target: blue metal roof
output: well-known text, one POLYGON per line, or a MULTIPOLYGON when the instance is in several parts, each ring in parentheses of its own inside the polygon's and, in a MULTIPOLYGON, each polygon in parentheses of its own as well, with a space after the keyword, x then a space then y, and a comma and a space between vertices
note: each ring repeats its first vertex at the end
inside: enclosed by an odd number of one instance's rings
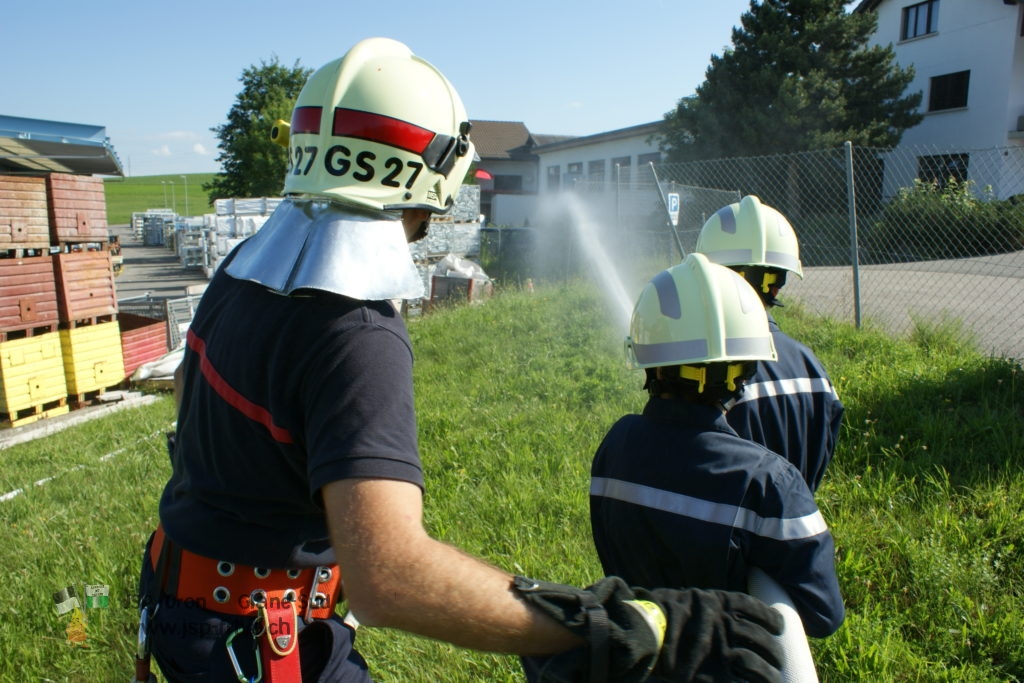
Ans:
POLYGON ((124 176, 122 165, 102 126, 52 121, 0 115, 0 173, 21 174, 39 174, 55 172, 89 175, 124 176))

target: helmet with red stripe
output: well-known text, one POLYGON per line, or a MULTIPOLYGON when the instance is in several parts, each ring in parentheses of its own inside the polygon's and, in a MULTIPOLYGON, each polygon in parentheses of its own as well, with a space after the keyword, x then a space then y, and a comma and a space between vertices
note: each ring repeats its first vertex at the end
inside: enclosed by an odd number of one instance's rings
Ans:
POLYGON ((386 38, 369 38, 358 43, 342 57, 316 70, 300 92, 292 116, 288 139, 289 164, 284 189, 286 195, 320 196, 378 211, 418 208, 441 214, 449 211, 475 155, 469 136, 470 123, 460 98, 451 83, 433 65, 414 55, 405 44, 386 38))

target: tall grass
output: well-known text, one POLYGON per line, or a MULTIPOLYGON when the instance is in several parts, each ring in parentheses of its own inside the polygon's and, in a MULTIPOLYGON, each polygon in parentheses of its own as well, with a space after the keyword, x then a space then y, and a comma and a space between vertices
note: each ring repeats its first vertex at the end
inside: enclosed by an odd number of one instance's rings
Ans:
MULTIPOLYGON (((838 572, 848 609, 847 620, 835 636, 811 642, 822 681, 1010 681, 1024 679, 1024 471, 1021 367, 977 354, 941 329, 923 329, 904 340, 805 315, 797 306, 777 314, 782 327, 814 348, 829 368, 848 410, 839 448, 817 497, 836 539, 838 572)), ((590 539, 587 495, 590 458, 608 427, 623 413, 639 411, 644 401, 639 373, 624 368, 621 336, 594 287, 578 282, 537 287, 535 293, 507 289, 482 305, 446 308, 409 322, 416 355, 415 381, 421 451, 426 472, 426 523, 436 536, 515 572, 582 585, 597 579, 601 571, 590 539)), ((131 598, 143 544, 156 519, 157 499, 168 472, 162 434, 173 419, 170 397, 1 452, 0 494, 20 487, 26 492, 0 504, 0 570, 9 593, 0 622, 0 680, 124 681, 130 673, 135 624, 131 598), (66 643, 67 617, 56 617, 51 594, 71 583, 110 584, 111 608, 89 612, 87 649, 66 643), (41 487, 32 482, 59 474, 41 487)), ((516 658, 468 651, 393 631, 363 627, 356 641, 379 681, 522 681, 516 658)))
POLYGON ((110 178, 103 180, 106 201, 107 219, 109 225, 123 225, 131 223, 131 213, 144 212, 150 209, 166 208, 175 210, 180 215, 200 215, 211 212, 212 206, 207 195, 202 189, 202 185, 210 182, 216 174, 187 174, 184 179, 181 175, 162 175, 119 178, 110 178))

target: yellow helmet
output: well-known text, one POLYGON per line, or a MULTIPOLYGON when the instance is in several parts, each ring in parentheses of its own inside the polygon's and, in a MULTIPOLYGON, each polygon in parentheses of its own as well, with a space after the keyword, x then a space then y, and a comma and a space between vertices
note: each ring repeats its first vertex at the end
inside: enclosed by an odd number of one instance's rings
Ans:
POLYGON ((777 210, 761 203, 758 197, 749 195, 742 198, 740 202, 725 206, 710 217, 704 224, 698 237, 695 250, 706 255, 712 262, 728 266, 759 266, 786 270, 802 277, 802 267, 799 254, 799 244, 794 230, 788 220, 777 210))
POLYGON ((289 166, 284 185, 284 194, 318 196, 377 211, 417 208, 440 214, 449 211, 476 153, 469 138, 470 123, 461 100, 451 83, 433 65, 414 55, 405 44, 386 38, 369 38, 358 43, 342 57, 323 66, 312 74, 298 96, 287 131, 275 130, 273 135, 288 147, 289 166))
MULTIPOLYGON (((737 364, 760 360, 776 360, 776 352, 764 307, 753 289, 742 277, 728 268, 710 262, 703 254, 691 253, 679 264, 659 273, 644 287, 635 304, 625 345, 628 360, 634 368, 715 364, 737 364)), ((688 374, 684 369, 683 377, 699 380, 702 389, 705 381, 703 371, 697 368, 688 374)), ((737 373, 725 381, 730 384, 737 373)))

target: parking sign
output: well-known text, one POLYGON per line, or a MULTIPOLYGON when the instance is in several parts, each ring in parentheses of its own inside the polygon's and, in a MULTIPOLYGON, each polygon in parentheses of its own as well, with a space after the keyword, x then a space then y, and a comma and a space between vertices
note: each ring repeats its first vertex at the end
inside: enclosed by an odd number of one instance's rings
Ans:
POLYGON ((680 208, 680 197, 678 193, 667 193, 667 201, 668 209, 671 221, 674 227, 678 225, 678 221, 680 208))

